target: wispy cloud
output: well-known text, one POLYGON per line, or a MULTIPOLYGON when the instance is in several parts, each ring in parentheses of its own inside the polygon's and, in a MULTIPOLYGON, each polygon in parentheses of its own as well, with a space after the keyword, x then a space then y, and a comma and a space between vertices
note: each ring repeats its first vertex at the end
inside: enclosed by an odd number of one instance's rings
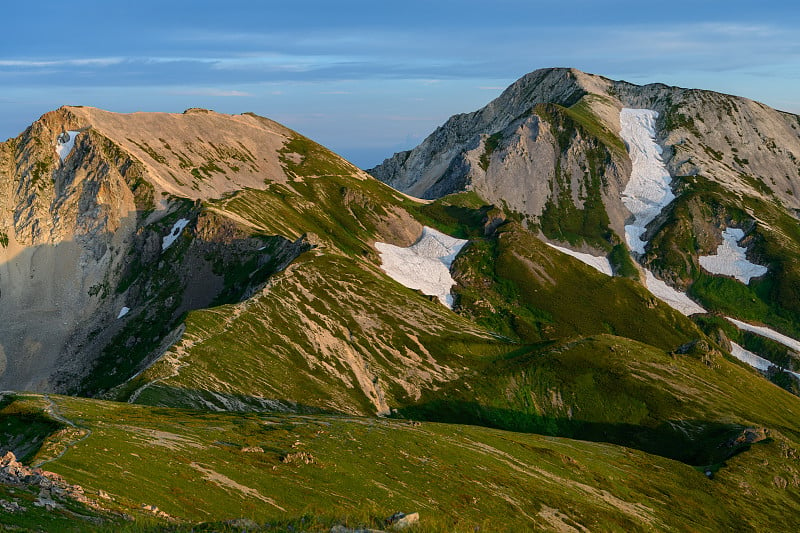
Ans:
POLYGON ((566 66, 638 83, 661 82, 741 94, 792 110, 800 108, 796 81, 800 75, 800 11, 788 1, 757 10, 746 0, 671 0, 668 10, 658 2, 575 0, 576 10, 563 10, 563 3, 550 1, 502 0, 486 10, 486 0, 378 2, 366 0, 347 1, 354 9, 343 9, 340 3, 321 0, 302 2, 228 2, 223 10, 214 2, 194 2, 190 11, 174 2, 140 0, 123 8, 125 16, 107 20, 116 3, 105 10, 87 9, 88 0, 71 0, 70 7, 54 16, 41 15, 37 2, 16 2, 4 30, 0 59, 0 126, 13 117, 23 117, 4 134, 16 134, 42 112, 68 101, 115 108, 122 106, 162 110, 195 105, 205 97, 219 110, 242 112, 241 106, 288 122, 321 141, 343 146, 394 145, 411 132, 429 132, 450 114, 478 109, 518 77, 539 67, 566 66))
POLYGON ((75 66, 82 67, 86 66, 95 67, 105 67, 122 63, 125 59, 118 57, 111 58, 86 58, 64 59, 0 59, 0 67, 45 68, 64 66, 75 66))
POLYGON ((197 88, 195 89, 183 89, 166 91, 170 94, 183 95, 194 95, 218 97, 250 97, 255 96, 251 93, 237 90, 227 90, 212 88, 197 88))

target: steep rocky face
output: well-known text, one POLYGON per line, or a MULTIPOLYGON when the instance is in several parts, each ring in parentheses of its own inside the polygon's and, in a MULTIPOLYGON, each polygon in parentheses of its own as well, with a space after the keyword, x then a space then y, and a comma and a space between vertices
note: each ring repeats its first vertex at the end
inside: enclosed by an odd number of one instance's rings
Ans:
POLYGON ((56 139, 65 123, 63 114, 45 116, 19 137, 4 144, 0 185, 3 208, 0 224, 4 244, 0 250, 0 338, 4 372, 0 381, 6 387, 42 388, 48 384, 57 356, 74 350, 87 340, 79 325, 96 320, 107 304, 99 301, 93 289, 106 283, 108 276, 121 266, 121 252, 137 225, 136 198, 123 174, 126 169, 109 163, 96 137, 89 131, 81 131, 74 140, 74 146, 63 162, 55 151, 56 139))
POLYGON ((620 194, 630 176, 630 162, 619 137, 619 112, 622 107, 646 108, 658 111, 657 135, 667 167, 674 176, 701 174, 733 191, 777 201, 791 210, 800 208, 800 118, 740 97, 655 84, 641 87, 579 72, 573 69, 543 69, 524 76, 486 107, 473 113, 454 116, 411 151, 399 153, 370 171, 374 176, 405 192, 425 198, 436 198, 459 190, 472 189, 488 200, 526 215, 551 239, 574 241, 564 229, 552 227, 547 204, 561 206, 563 220, 568 199, 577 211, 585 211, 584 201, 600 194, 611 230, 622 236, 622 225, 631 214, 621 205, 620 194), (592 186, 593 175, 600 177, 600 182, 592 186))
POLYGON ((639 86, 623 82, 614 82, 611 91, 625 107, 643 107, 656 110, 661 115, 657 123, 659 144, 664 148, 664 160, 673 176, 702 175, 733 191, 777 201, 785 207, 796 210, 800 205, 800 117, 775 110, 763 104, 744 98, 707 91, 686 89, 658 84, 639 86))
MULTIPOLYGON (((510 87, 498 98, 474 113, 455 115, 440 127, 413 150, 396 154, 377 167, 371 169, 370 173, 398 189, 413 195, 426 198, 443 195, 460 189, 464 183, 449 184, 441 183, 436 188, 437 194, 428 194, 427 191, 436 185, 458 157, 468 150, 472 150, 483 144, 481 134, 487 135, 504 129, 521 116, 526 113, 537 103, 550 102, 568 106, 578 101, 587 91, 576 82, 575 71, 559 69, 548 69, 532 72, 510 87)), ((459 178, 450 175, 450 180, 459 178)))
POLYGON ((244 187, 263 188, 268 181, 287 181, 282 158, 297 156, 282 150, 292 132, 262 117, 246 115, 232 117, 195 109, 181 115, 159 114, 118 115, 91 108, 62 108, 44 116, 18 137, 0 144, 0 387, 33 390, 70 390, 91 370, 99 356, 114 347, 123 353, 138 345, 157 347, 167 327, 188 310, 208 305, 216 298, 235 302, 248 288, 224 273, 240 264, 255 261, 254 268, 262 278, 304 249, 289 242, 250 238, 252 231, 240 229, 238 222, 205 212, 196 200, 215 198, 244 187), (166 246, 165 235, 172 233, 173 246, 166 246), (128 328, 132 321, 149 327, 128 328), (189 235, 186 245, 179 237, 189 235))

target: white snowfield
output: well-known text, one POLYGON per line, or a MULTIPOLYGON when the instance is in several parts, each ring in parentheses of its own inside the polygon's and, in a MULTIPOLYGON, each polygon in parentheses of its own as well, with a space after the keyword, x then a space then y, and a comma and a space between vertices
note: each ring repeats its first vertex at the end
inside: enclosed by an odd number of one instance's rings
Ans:
POLYGON ((186 219, 178 219, 173 226, 170 232, 167 236, 163 237, 162 244, 162 251, 166 250, 170 246, 174 243, 188 223, 190 221, 186 219))
POLYGON ((746 248, 738 246, 738 242, 744 237, 744 230, 737 228, 728 228, 723 231, 723 243, 717 247, 717 255, 700 256, 699 261, 701 266, 710 273, 730 276, 745 284, 749 284, 751 278, 761 276, 767 273, 767 267, 754 264, 746 259, 746 248))
POLYGON ((655 120, 658 116, 657 112, 652 110, 623 108, 620 113, 621 136, 627 146, 633 166, 630 180, 623 191, 622 202, 634 216, 633 223, 625 226, 626 240, 630 249, 641 254, 645 252, 646 241, 641 238, 647 226, 675 197, 670 188, 671 177, 665 166, 661 157, 662 149, 655 141, 655 120))
MULTIPOLYGON (((621 136, 627 146, 632 163, 631 179, 623 192, 622 201, 634 216, 633 224, 625 226, 626 240, 631 250, 643 254, 647 243, 640 237, 645 233, 647 224, 654 220, 675 197, 670 188, 671 178, 661 158, 662 150, 655 141, 655 123, 658 113, 652 110, 623 108, 620 113, 621 136)), ((718 247, 717 255, 699 257, 701 267, 714 274, 729 275, 746 284, 753 278, 765 274, 768 268, 747 261, 744 248, 737 245, 744 236, 743 230, 736 228, 727 228, 723 233, 724 243, 718 247)), ((645 269, 646 277, 645 284, 652 294, 686 316, 707 311, 683 293, 669 286, 645 269)), ((737 327, 772 339, 800 353, 800 342, 765 327, 755 326, 727 317, 737 327)), ((732 353, 735 357, 760 370, 766 370, 773 364, 732 342, 732 353)), ((791 373, 799 378, 800 374, 791 373)))
POLYGON ((767 371, 773 364, 769 361, 743 348, 735 343, 731 342, 731 354, 737 359, 761 371, 767 371))
POLYGON ((62 163, 64 162, 71 152, 74 146, 76 136, 81 132, 77 131, 66 131, 67 139, 64 143, 59 137, 56 146, 56 151, 59 156, 62 163))
MULTIPOLYGON (((633 223, 625 226, 626 240, 630 249, 644 255, 646 242, 641 237, 645 233, 647 224, 654 220, 675 197, 670 188, 671 177, 665 166, 661 157, 662 149, 655 141, 655 119, 659 116, 655 110, 623 108, 620 113, 621 136, 626 144, 632 163, 631 177, 622 194, 622 202, 634 216, 633 223)), ((645 270, 646 276, 645 285, 652 294, 683 314, 687 316, 698 313, 706 313, 705 309, 693 301, 685 294, 671 287, 654 276, 649 270, 645 270)))
POLYGON ((609 276, 613 276, 613 271, 610 262, 606 257, 600 256, 596 256, 586 253, 579 252, 552 244, 546 243, 549 246, 575 258, 584 263, 609 276))
MULTIPOLYGON (((739 360, 761 371, 767 371, 772 366, 776 366, 772 362, 753 353, 743 348, 735 343, 731 342, 732 347, 731 352, 732 355, 739 360)), ((788 370, 785 371, 800 380, 800 373, 788 370)))
POLYGON ((671 287, 664 282, 656 278, 649 270, 645 269, 646 277, 645 283, 649 291, 655 296, 683 314, 687 316, 698 313, 706 313, 705 309, 689 298, 686 294, 671 287))
POLYGON ((123 317, 129 313, 130 309, 129 307, 125 306, 123 306, 120 311, 117 317, 117 319, 119 319, 123 317))
POLYGON ((422 234, 415 244, 407 248, 398 247, 387 243, 376 242, 375 247, 379 251, 382 263, 381 268, 392 278, 407 287, 418 290, 427 295, 436 296, 443 304, 452 309, 453 298, 449 291, 455 283, 450 274, 450 267, 456 256, 468 241, 454 238, 428 227, 424 227, 422 234))
POLYGON ((800 341, 796 340, 764 326, 757 326, 729 317, 725 318, 742 330, 749 331, 756 334, 773 340, 787 347, 796 352, 800 353, 800 341))

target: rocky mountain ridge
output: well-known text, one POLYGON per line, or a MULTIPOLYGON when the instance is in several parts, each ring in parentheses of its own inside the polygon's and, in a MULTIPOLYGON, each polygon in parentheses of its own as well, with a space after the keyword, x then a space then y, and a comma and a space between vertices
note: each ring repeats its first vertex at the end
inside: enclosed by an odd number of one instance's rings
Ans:
MULTIPOLYGON (((281 149, 296 134, 272 121, 253 115, 226 116, 203 110, 189 110, 183 114, 115 114, 92 108, 65 107, 45 115, 18 137, 0 145, 0 190, 2 197, 0 265, 0 365, 2 386, 38 390, 68 390, 87 374, 100 351, 124 329, 124 322, 147 308, 170 307, 169 322, 188 310, 209 305, 225 288, 223 278, 207 258, 214 252, 229 265, 257 254, 262 264, 283 262, 277 258, 286 253, 293 257, 290 242, 269 241, 270 255, 257 252, 268 244, 264 239, 250 239, 251 228, 243 228, 241 221, 201 209, 200 202, 246 188, 265 188, 268 182, 285 183, 288 179, 281 158, 301 156, 281 149), (191 232, 207 244, 195 246, 173 266, 165 262, 171 251, 162 241, 169 225, 178 237, 184 231, 191 232), (167 280, 137 279, 143 266, 154 265, 167 280), (170 279, 174 282, 170 296, 156 289, 170 279), (60 141, 65 132, 71 132, 67 151, 60 141), (119 315, 123 308, 134 310, 126 319, 119 315), (175 225, 180 220, 188 221, 179 230, 175 225)), ((133 336, 127 344, 156 341, 133 336)))
POLYGON ((424 198, 435 198, 464 189, 472 189, 492 203, 505 202, 510 209, 531 217, 532 222, 541 223, 550 201, 557 204, 563 190, 572 204, 580 210, 592 185, 586 179, 586 173, 603 176, 600 194, 612 228, 620 235, 627 211, 620 205, 620 193, 630 173, 630 163, 619 138, 619 111, 622 107, 645 108, 658 111, 657 139, 664 149, 664 159, 672 176, 702 175, 728 189, 776 200, 793 212, 800 207, 800 118, 744 98, 659 84, 639 86, 569 69, 542 69, 522 77, 481 110, 452 117, 413 150, 400 152, 369 172, 402 191, 424 198), (586 157, 599 149, 593 162, 586 157), (573 135, 574 125, 580 126, 573 135))

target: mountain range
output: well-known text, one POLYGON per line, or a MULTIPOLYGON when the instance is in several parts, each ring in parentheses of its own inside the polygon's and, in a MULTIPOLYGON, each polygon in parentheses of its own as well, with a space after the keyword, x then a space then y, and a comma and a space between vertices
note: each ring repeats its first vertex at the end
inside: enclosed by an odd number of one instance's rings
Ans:
POLYGON ((63 107, 44 115, 19 136, 0 144, 0 391, 0 484, 1 524, 23 530, 178 531, 355 531, 409 528, 420 531, 621 530, 796 530, 800 525, 800 272, 800 117, 739 97, 657 84, 640 86, 568 69, 543 69, 524 76, 481 110, 452 117, 417 146, 365 172, 295 131, 252 113, 225 115, 198 108, 183 112, 117 114, 89 107, 63 107))

